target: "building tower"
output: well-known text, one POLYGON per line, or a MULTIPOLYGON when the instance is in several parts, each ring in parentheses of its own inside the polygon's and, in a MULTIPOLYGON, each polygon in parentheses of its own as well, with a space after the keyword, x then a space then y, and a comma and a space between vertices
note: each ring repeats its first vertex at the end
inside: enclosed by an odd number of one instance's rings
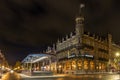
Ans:
POLYGON ((84 33, 84 19, 83 10, 85 6, 83 5, 85 4, 80 4, 80 7, 79 14, 76 18, 75 20, 76 22, 76 26, 75 31, 76 29, 76 35, 78 36, 82 36, 84 33))
POLYGON ((75 29, 76 35, 78 39, 78 44, 76 45, 78 50, 78 55, 83 53, 82 52, 81 50, 83 46, 82 45, 82 37, 84 34, 84 19, 83 10, 85 6, 83 5, 85 4, 80 4, 80 6, 79 15, 76 17, 75 22, 76 20, 76 25, 75 29))

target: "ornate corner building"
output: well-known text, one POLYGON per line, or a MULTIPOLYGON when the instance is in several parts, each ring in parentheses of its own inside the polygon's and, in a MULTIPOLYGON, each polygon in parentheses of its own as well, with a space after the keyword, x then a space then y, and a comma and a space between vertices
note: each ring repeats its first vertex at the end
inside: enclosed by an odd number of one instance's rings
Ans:
POLYGON ((33 64, 30 64, 29 62, 30 59, 31 62, 31 58, 26 56, 25 63, 23 59, 23 63, 24 62, 26 66, 23 66, 29 70, 31 65, 32 67, 31 68, 33 68, 39 70, 48 70, 52 71, 56 73, 66 73, 71 74, 84 73, 103 72, 112 71, 110 70, 114 67, 118 69, 119 71, 120 67, 120 55, 117 54, 117 57, 115 54, 120 51, 120 46, 113 44, 112 37, 112 35, 111 34, 107 34, 106 38, 105 36, 104 38, 94 34, 92 35, 88 32, 87 34, 84 30, 84 16, 82 12, 84 8, 84 6, 82 3, 80 6, 80 10, 79 14, 75 19, 76 24, 75 29, 75 31, 61 40, 58 40, 56 44, 57 45, 53 44, 53 48, 49 47, 48 48, 45 52, 42 53, 47 54, 51 54, 48 56, 52 56, 50 58, 43 60, 38 56, 36 54, 35 58, 34 56, 35 60, 33 60, 33 64), (32 65, 36 65, 34 66, 33 67, 32 65), (29 59, 28 62, 27 59, 29 59), (36 60, 37 58, 37 62, 36 60))
POLYGON ((84 17, 82 11, 84 7, 83 8, 83 3, 81 7, 80 6, 80 11, 79 16, 76 17, 75 22, 76 20, 75 33, 70 33, 70 37, 66 36, 66 38, 63 38, 61 42, 59 39, 56 45, 56 54, 58 59, 57 68, 57 72, 60 73, 71 73, 88 72, 103 72, 108 71, 108 66, 109 58, 111 50, 112 40, 112 35, 108 34, 108 36, 103 39, 102 37, 98 37, 97 35, 91 35, 88 31, 87 35, 84 31, 84 17))

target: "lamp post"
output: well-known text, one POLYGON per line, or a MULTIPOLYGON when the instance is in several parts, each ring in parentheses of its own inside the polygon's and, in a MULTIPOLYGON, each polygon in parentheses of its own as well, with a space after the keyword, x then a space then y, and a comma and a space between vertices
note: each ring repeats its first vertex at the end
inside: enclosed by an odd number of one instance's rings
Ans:
POLYGON ((116 56, 119 57, 120 55, 117 51, 116 56))
POLYGON ((30 56, 31 57, 30 62, 30 73, 34 72, 33 71, 32 66, 33 58, 34 57, 30 56))

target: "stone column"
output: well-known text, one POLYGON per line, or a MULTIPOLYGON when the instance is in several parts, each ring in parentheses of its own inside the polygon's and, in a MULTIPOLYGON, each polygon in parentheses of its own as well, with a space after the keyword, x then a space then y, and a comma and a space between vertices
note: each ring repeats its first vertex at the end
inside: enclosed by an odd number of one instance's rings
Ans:
POLYGON ((32 61, 30 64, 30 72, 32 72, 32 61))
POLYGON ((82 72, 84 72, 84 59, 82 57, 82 72))
POLYGON ((26 69, 27 65, 26 63, 23 63, 23 68, 26 69))
POLYGON ((39 62, 38 60, 37 67, 38 72, 40 70, 39 65, 40 65, 39 62))
POLYGON ((27 71, 29 68, 29 63, 25 63, 27 64, 27 71))
POLYGON ((70 59, 70 68, 72 71, 72 61, 70 59))
POLYGON ((36 72, 36 63, 34 63, 34 68, 36 72))
POLYGON ((88 58, 87 62, 88 60, 88 72, 90 72, 90 60, 88 58))
POLYGON ((76 72, 78 69, 78 59, 76 59, 76 72))
POLYGON ((42 70, 44 71, 45 62, 43 60, 42 65, 42 70))
POLYGON ((49 57, 49 63, 50 69, 49 69, 51 72, 51 57, 49 57))

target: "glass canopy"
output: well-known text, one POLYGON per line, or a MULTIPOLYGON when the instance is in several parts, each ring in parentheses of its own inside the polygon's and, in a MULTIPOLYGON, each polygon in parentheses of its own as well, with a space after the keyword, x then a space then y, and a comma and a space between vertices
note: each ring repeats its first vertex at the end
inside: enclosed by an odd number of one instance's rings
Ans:
POLYGON ((33 63, 47 59, 51 57, 51 55, 47 54, 39 53, 41 54, 30 54, 21 62, 24 63, 33 63))

